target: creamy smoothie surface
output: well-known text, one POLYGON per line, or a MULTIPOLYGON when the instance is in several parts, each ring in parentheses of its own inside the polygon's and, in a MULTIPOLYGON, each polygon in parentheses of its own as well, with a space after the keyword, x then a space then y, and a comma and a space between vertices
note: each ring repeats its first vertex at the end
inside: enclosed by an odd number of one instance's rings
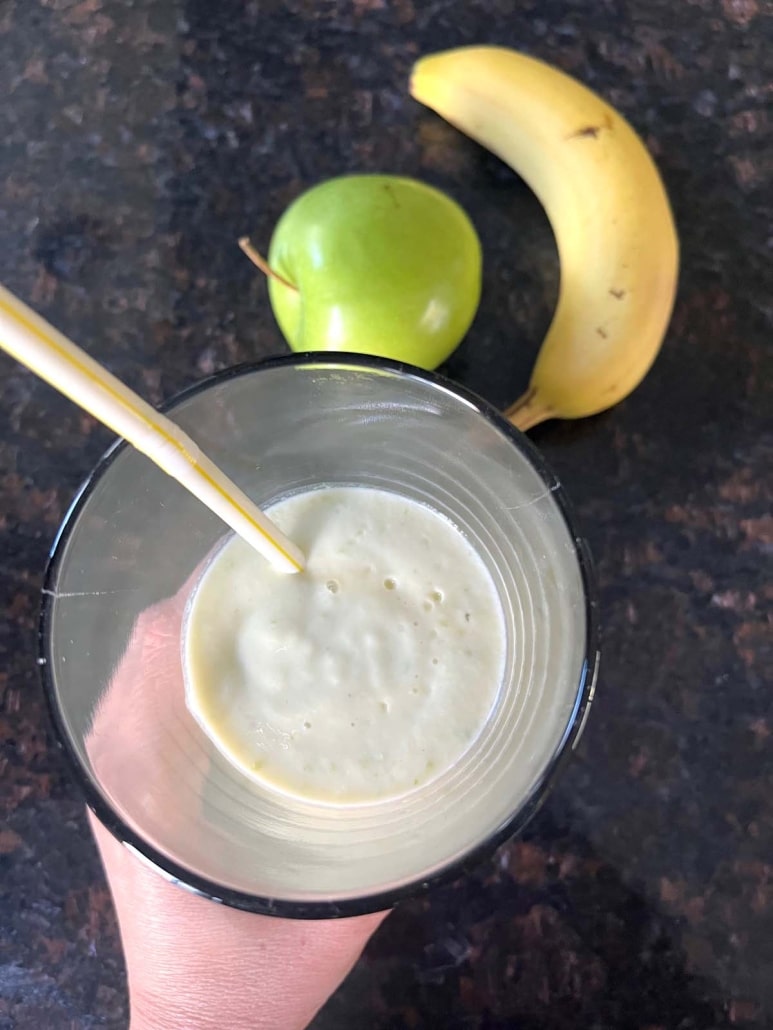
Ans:
POLYGON ((248 775, 274 788, 306 799, 343 804, 368 802, 401 795, 440 775, 464 753, 483 728, 501 686, 506 652, 504 617, 493 579, 471 544, 449 520, 428 507, 391 492, 363 487, 326 487, 290 496, 267 510, 274 522, 306 552, 308 568, 298 575, 280 575, 242 540, 233 537, 209 563, 189 603, 183 645, 188 707, 215 745, 248 775))

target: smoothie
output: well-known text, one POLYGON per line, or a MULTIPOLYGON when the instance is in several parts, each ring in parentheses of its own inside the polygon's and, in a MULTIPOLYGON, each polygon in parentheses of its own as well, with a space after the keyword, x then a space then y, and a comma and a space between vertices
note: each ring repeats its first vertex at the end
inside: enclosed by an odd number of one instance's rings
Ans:
POLYGON ((187 707, 217 747, 246 774, 273 789, 308 800, 340 804, 359 804, 393 798, 420 787, 450 768, 478 737, 495 703, 503 678, 506 650, 504 617, 497 591, 488 570, 468 540, 449 520, 429 507, 391 492, 367 487, 326 487, 289 496, 266 511, 307 556, 306 572, 293 576, 281 575, 239 538, 230 539, 207 565, 188 605, 183 641, 187 707))

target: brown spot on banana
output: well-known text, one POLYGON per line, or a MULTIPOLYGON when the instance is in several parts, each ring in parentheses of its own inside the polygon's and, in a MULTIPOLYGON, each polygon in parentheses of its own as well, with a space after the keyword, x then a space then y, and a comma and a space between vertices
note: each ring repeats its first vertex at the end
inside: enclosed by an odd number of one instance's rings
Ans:
POLYGON ((578 130, 566 138, 571 139, 590 138, 597 139, 603 127, 599 126, 587 126, 578 130))
POLYGON ((597 139, 603 130, 611 131, 613 127, 612 120, 609 114, 605 114, 601 124, 595 124, 582 127, 569 135, 566 139, 597 139))

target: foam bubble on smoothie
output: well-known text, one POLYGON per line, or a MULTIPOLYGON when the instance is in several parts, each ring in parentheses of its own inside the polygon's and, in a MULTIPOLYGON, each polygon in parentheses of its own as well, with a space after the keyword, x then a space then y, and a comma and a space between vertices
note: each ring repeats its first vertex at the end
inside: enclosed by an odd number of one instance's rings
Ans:
POLYGON ((424 505, 391 492, 363 487, 328 487, 293 495, 267 509, 272 519, 307 555, 306 571, 294 576, 279 575, 239 537, 229 540, 205 570, 189 606, 184 643, 187 705, 214 744, 246 774, 272 787, 307 799, 341 803, 360 803, 394 797, 419 787, 451 767, 479 735, 493 706, 502 680, 506 649, 503 613, 492 577, 469 541, 448 519, 424 505))

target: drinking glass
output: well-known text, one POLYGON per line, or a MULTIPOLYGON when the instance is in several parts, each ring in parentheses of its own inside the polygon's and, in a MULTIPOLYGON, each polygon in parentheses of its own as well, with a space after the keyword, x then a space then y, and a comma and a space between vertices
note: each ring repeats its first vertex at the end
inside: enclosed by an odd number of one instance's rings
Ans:
POLYGON ((340 354, 305 354, 230 369, 183 392, 165 410, 261 508, 298 491, 325 486, 358 485, 386 489, 424 503, 446 516, 465 534, 491 572, 502 604, 507 637, 505 670, 492 711, 480 735, 448 771, 404 796, 366 804, 331 805, 290 797, 244 776, 210 741, 185 707, 181 637, 184 606, 201 567, 229 532, 218 518, 141 454, 121 441, 111 448, 83 486, 59 530, 47 572, 41 626, 41 662, 52 719, 93 811, 114 835, 166 877, 201 894, 242 909, 301 918, 347 916, 381 909, 462 871, 524 825, 545 797, 582 730, 592 701, 598 664, 594 586, 588 553, 560 484, 534 446, 481 398, 439 376, 374 358, 340 354))

